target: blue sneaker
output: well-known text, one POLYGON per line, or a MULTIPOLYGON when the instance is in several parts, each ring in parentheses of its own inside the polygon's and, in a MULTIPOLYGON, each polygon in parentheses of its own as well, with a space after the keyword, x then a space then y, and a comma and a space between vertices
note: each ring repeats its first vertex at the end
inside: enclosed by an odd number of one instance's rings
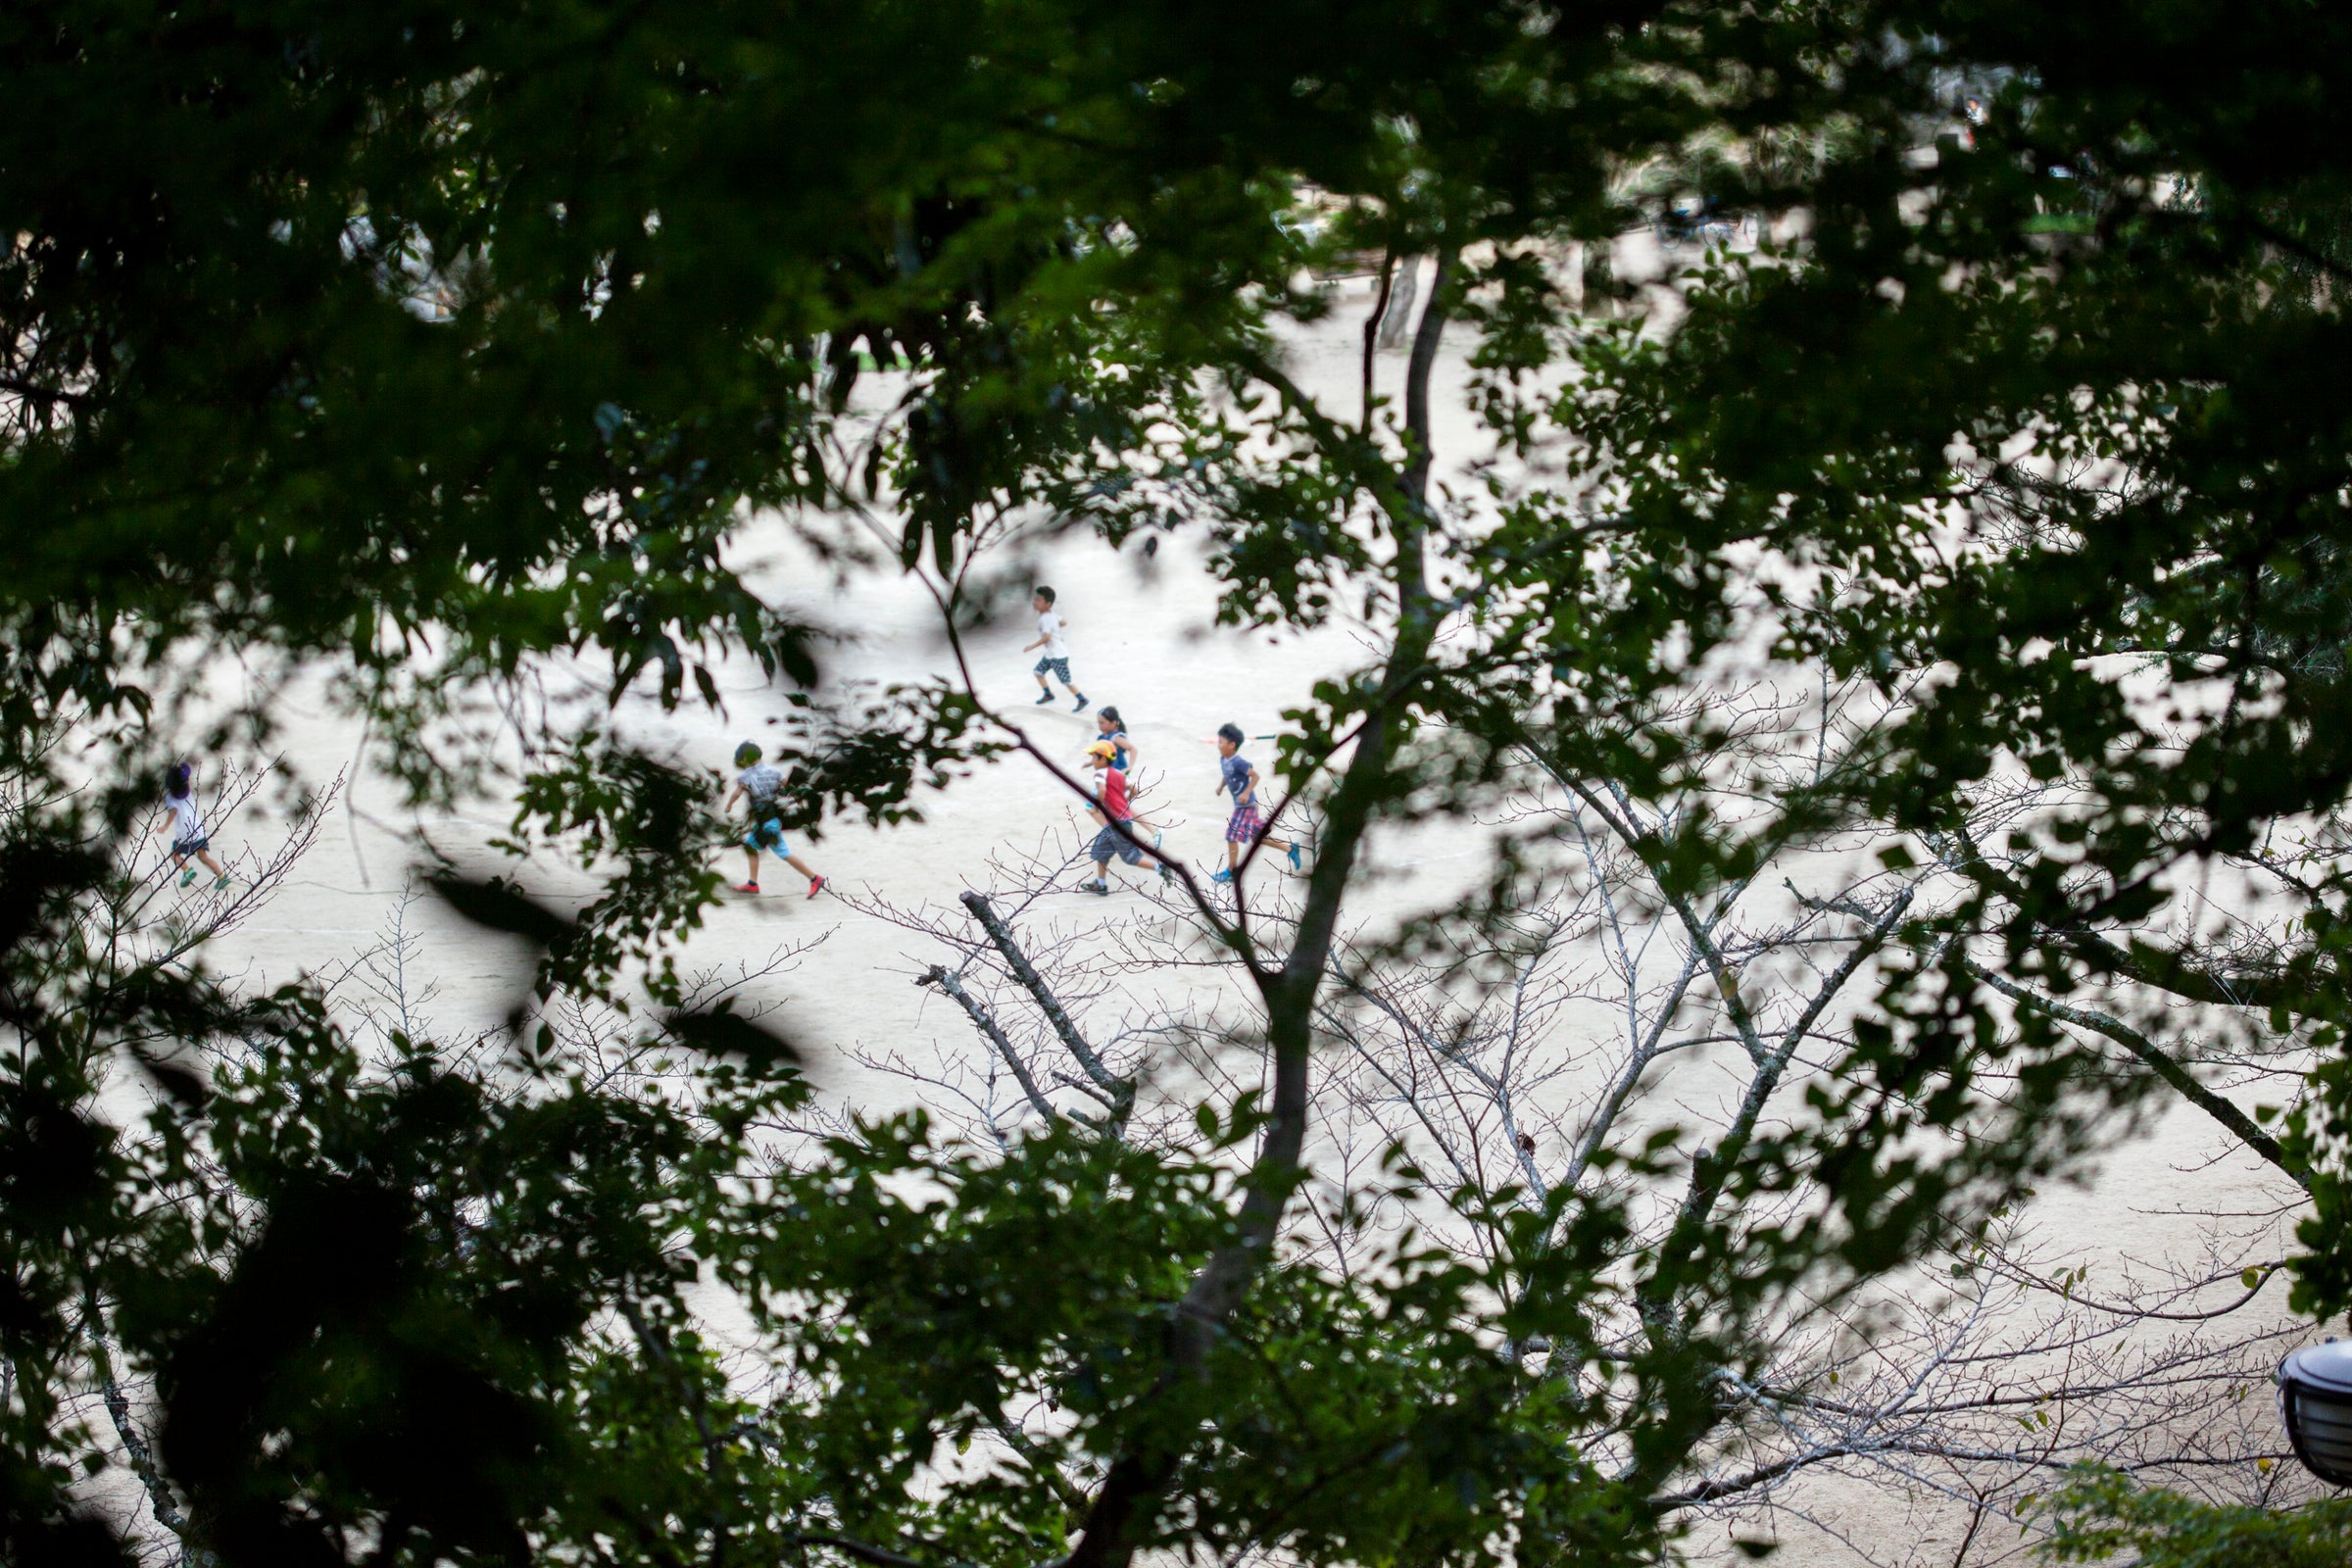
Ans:
POLYGON ((1303 867, 1301 847, 1294 841, 1290 846, 1288 851, 1290 866, 1294 872, 1302 871, 1303 867))
POLYGON ((1211 879, 1213 883, 1221 885, 1231 883, 1234 878, 1232 869, 1222 869, 1215 873, 1211 879))

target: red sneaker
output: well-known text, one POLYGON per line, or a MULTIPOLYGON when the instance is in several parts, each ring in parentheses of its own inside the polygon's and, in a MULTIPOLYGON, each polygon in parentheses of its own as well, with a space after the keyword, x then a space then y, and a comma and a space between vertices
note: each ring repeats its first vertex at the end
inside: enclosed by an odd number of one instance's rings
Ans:
POLYGON ((755 895, 759 894, 760 888, 756 882, 748 882, 741 884, 733 885, 731 891, 744 894, 755 895))
POLYGON ((808 885, 808 896, 811 899, 815 898, 827 885, 827 880, 820 875, 811 878, 808 885))

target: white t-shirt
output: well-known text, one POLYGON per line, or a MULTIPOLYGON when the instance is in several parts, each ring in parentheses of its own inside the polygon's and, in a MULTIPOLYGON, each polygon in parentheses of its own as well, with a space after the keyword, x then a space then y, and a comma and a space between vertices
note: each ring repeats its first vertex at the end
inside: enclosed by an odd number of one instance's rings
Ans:
POLYGON ((1051 659, 1065 659, 1069 657, 1069 651, 1062 635, 1062 620, 1054 610, 1050 609, 1039 615, 1038 626, 1040 632, 1046 639, 1044 657, 1051 659))
POLYGON ((202 820, 193 794, 187 797, 167 797, 166 804, 174 815, 173 842, 178 843, 189 843, 205 836, 202 820))

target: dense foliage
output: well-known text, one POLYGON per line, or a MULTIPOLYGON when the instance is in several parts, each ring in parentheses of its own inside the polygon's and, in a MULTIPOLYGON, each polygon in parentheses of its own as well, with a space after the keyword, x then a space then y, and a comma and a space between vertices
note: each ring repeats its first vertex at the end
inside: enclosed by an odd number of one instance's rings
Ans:
POLYGON ((2117 1476, 2093 1474, 2078 1478, 2050 1501, 2060 1524, 2049 1554, 2053 1561, 2081 1563, 2110 1562, 2128 1550, 2148 1568, 2317 1568, 2341 1561, 2352 1544, 2352 1522, 2341 1498, 2332 1498, 2299 1510, 2274 1512, 2255 1507, 2202 1505, 2175 1494, 2143 1491, 2117 1476))
MULTIPOLYGON (((1795 1295, 1840 1293, 1912 1260, 2093 1146, 2107 1108, 2195 1087, 2183 1003, 2314 1054, 2313 1092, 2256 1143, 2313 1193, 2297 1302, 2329 1313, 2352 1299, 2341 1151, 2352 1114, 2336 814, 2352 783, 2343 685, 2352 401, 2341 374, 2346 20, 2322 7, 1889 1, 1753 7, 1070 3, 186 6, 59 0, 0 15, 0 332, 1 755, 0 979, 12 1040, 0 1171, 8 1558, 108 1560, 131 1549, 80 1511, 74 1407, 125 1358, 157 1379, 159 1444, 131 1456, 157 1519, 221 1561, 811 1558, 1123 1564, 1145 1547, 1276 1548, 1327 1561, 1637 1561, 1665 1549, 1674 1476, 1728 1419, 1750 1326, 1795 1295), (114 842, 168 733, 157 701, 199 655, 326 662, 418 796, 463 797, 492 763, 458 705, 559 655, 691 702, 725 650, 813 687, 820 647, 733 574, 727 548, 747 506, 780 506, 842 571, 920 574, 956 627, 993 612, 988 542, 1034 509, 1109 536, 1205 531, 1231 620, 1301 624, 1359 608, 1386 646, 1319 690, 1282 760, 1325 826, 1296 923, 1218 926, 1261 1002, 1265 1101, 1205 1109, 1196 1143, 1151 1151, 1071 1131, 980 1155, 897 1123, 778 1162, 764 1121, 800 1096, 793 1049, 729 1011, 693 1009, 664 963, 715 880, 668 870, 708 824, 697 788, 577 727, 537 737, 516 834, 575 834, 617 877, 587 912, 541 911, 497 885, 450 885, 464 913, 537 944, 536 993, 610 997, 647 956, 684 1093, 588 1074, 554 1031, 478 1060, 406 1034, 368 1060, 303 989, 256 1002, 216 991, 179 948, 125 957, 114 842), (1743 1119, 1684 1159, 1677 1218, 1627 1273, 1602 1273, 1664 1146, 1602 1151, 1626 1181, 1560 1193, 1491 1264, 1403 1251, 1347 1278, 1282 1262, 1282 1213, 1303 1176, 1310 1027, 1368 831, 1416 816, 1475 813, 1517 766, 1631 801, 1691 796, 1723 753, 1691 672, 1761 646, 1773 666, 1874 681, 1897 714, 1838 770, 1771 793, 1759 814, 1635 835, 1668 898, 1699 900, 1827 825, 1867 820, 1967 883, 1960 903, 1869 928, 1880 1004, 1795 1122, 1743 1119), (1284 370, 1283 330, 1329 310, 1311 270, 1342 255, 1435 259, 1398 406, 1325 407, 1284 370), (1571 318, 1631 282, 1559 262, 1693 192, 1757 220, 1763 242, 1674 280, 1675 318, 1571 318), (1531 477, 1434 486, 1429 376, 1446 325, 1475 336, 1473 400, 1531 477), (2293 907, 2277 943, 2217 942, 2179 918, 2178 890, 2218 864, 2247 868, 2293 907), (2110 1070, 2050 1005, 2085 987, 2137 1000, 2129 1071, 2110 1070), (720 1286, 754 1321, 773 1384, 747 1394, 691 1308, 720 1286), (76 724, 117 738, 123 768, 89 798, 69 792, 57 736, 76 724), (1586 1445, 1573 1438, 1593 1379, 1630 1380, 1643 1416, 1586 1445), (1983 792, 2023 778, 2052 793, 1995 843, 1976 837, 1983 792), (160 1097, 143 1129, 100 1109, 126 1066, 160 1097), (1635 1303, 1643 1341, 1598 1352, 1603 1295, 1635 1303), (1804 1190, 1828 1196, 1758 1226, 1724 1218, 1804 1190)), ((788 758, 798 808, 892 819, 1008 735, 948 682, 811 716, 788 758)), ((1497 864, 1494 906, 1516 899, 1536 842, 1497 864)))

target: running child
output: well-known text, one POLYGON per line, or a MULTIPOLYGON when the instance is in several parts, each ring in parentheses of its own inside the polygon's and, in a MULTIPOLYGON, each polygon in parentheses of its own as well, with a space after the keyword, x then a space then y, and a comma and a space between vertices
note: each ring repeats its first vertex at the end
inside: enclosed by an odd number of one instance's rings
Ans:
POLYGON ((171 815, 170 821, 158 825, 157 836, 171 835, 171 853, 176 869, 183 871, 178 884, 183 889, 193 884, 199 873, 189 862, 193 858, 215 874, 215 890, 225 889, 231 879, 210 852, 209 838, 193 794, 193 765, 184 761, 172 764, 167 771, 165 805, 171 815))
POLYGON ((163 803, 172 818, 155 828, 155 837, 172 836, 172 869, 179 873, 178 884, 185 886, 195 883, 195 869, 187 860, 199 860, 212 874, 213 889, 226 889, 229 875, 212 856, 212 837, 205 832, 205 817, 195 807, 195 766, 176 760, 163 775, 163 803))
MULTIPOLYGON (((1266 824, 1258 805, 1259 776, 1253 766, 1238 754, 1246 736, 1238 726, 1228 722, 1218 729, 1216 742, 1220 756, 1220 781, 1213 794, 1230 793, 1235 803, 1227 827, 1228 867, 1211 879, 1219 884, 1232 882, 1250 846, 1265 836, 1266 824)), ((1294 872, 1302 869, 1302 851, 1298 843, 1265 838, 1264 842, 1287 853, 1294 872)))
MULTIPOLYGON (((1132 779, 1134 766, 1141 754, 1123 727, 1123 719, 1115 706, 1106 704, 1096 710, 1098 725, 1098 740, 1110 742, 1117 750, 1111 765, 1132 779)), ((1130 819, 1138 832, 1149 829, 1152 832, 1152 848, 1157 849, 1163 836, 1161 830, 1149 820, 1138 815, 1130 819)))
POLYGON ((808 879, 808 896, 813 900, 826 885, 826 880, 791 853, 783 836, 775 800, 785 781, 780 770, 763 763, 761 748, 747 741, 738 748, 733 759, 739 770, 723 808, 731 811, 739 796, 749 802, 748 832, 742 842, 747 858, 747 881, 732 888, 738 893, 759 894, 758 869, 763 847, 808 879))
POLYGON ((1054 700, 1048 677, 1049 671, 1059 680, 1074 700, 1073 712, 1084 712, 1090 702, 1072 685, 1069 666, 1069 651, 1063 635, 1064 623, 1054 609, 1056 595, 1053 587, 1041 585, 1034 590, 1033 607, 1038 612, 1039 637, 1023 649, 1024 653, 1040 649, 1044 651, 1033 670, 1042 691, 1035 704, 1044 705, 1054 700))
POLYGON ((1081 890, 1106 896, 1111 890, 1105 873, 1114 855, 1125 864, 1156 869, 1163 884, 1173 881, 1172 869, 1148 855, 1113 823, 1133 823, 1126 774, 1114 763, 1118 749, 1112 741, 1099 740, 1088 748, 1089 762, 1098 774, 1098 804, 1090 812, 1101 825, 1089 852, 1096 868, 1096 880, 1081 884, 1081 890))

